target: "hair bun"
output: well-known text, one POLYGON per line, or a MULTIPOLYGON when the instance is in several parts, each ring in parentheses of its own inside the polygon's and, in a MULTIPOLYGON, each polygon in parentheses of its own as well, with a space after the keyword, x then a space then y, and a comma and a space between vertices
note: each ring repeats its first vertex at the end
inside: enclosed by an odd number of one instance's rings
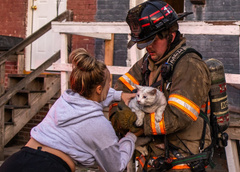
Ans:
POLYGON ((96 64, 96 59, 91 56, 84 48, 80 48, 75 50, 70 54, 70 60, 72 63, 72 67, 74 68, 78 68, 79 70, 88 72, 93 70, 96 64))

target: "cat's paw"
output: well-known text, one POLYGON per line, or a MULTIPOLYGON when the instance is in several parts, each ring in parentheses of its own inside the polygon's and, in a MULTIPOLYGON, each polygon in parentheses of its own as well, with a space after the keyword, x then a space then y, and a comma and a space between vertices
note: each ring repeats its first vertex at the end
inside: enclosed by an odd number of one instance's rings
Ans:
POLYGON ((162 119, 162 115, 158 116, 157 114, 155 117, 155 121, 158 122, 160 122, 162 119))
POLYGON ((140 152, 143 156, 147 156, 148 155, 148 151, 146 146, 137 146, 135 149, 140 152))
POLYGON ((143 120, 139 119, 137 121, 136 119, 135 125, 139 127, 139 126, 143 125, 143 120))

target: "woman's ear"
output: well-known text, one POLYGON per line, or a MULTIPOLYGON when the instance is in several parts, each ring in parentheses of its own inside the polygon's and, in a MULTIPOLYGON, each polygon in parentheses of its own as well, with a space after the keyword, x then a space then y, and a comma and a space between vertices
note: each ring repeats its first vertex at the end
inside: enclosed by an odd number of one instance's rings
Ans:
POLYGON ((176 32, 171 33, 172 35, 172 39, 171 44, 173 42, 176 36, 176 32))
POLYGON ((103 86, 99 85, 96 87, 96 91, 98 95, 99 94, 100 95, 102 91, 102 87, 103 86))

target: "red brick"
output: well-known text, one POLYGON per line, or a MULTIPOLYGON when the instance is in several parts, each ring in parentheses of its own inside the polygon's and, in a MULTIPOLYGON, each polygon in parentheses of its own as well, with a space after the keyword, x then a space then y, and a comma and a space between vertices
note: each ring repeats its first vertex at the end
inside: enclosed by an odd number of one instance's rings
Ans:
MULTIPOLYGON (((25 38, 26 36, 26 21, 27 13, 26 15, 27 10, 28 0, 1 0, 0 7, 0 17, 3 22, 1 23, 0 28, 0 35, 13 36, 25 38)), ((67 0, 67 9, 73 10, 74 18, 73 16, 74 21, 90 22, 94 22, 97 8, 96 0, 67 0)), ((46 115, 49 109, 47 105, 40 110, 40 111, 33 119, 29 121, 16 137, 18 143, 26 142, 29 138, 30 134, 29 133, 32 127, 36 126, 46 115)), ((94 50, 95 42, 94 38, 84 37, 73 35, 72 44, 72 49, 74 49, 82 47, 86 49, 90 54, 94 55, 94 50)), ((6 88, 8 80, 7 75, 11 73, 17 73, 17 67, 16 63, 12 62, 7 62, 6 64, 5 85, 6 88)))
POLYGON ((22 21, 26 21, 26 15, 28 0, 14 1, 16 0, 1 0, 0 15, 1 20, 7 22, 2 22, 0 26, 0 35, 15 36, 24 38, 26 33, 25 22, 20 22, 22 21))

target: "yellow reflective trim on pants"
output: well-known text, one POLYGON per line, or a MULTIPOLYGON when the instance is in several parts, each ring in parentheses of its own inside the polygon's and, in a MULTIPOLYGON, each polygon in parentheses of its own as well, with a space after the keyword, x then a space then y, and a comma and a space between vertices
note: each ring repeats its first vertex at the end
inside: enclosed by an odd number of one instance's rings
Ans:
POLYGON ((172 168, 173 169, 177 170, 182 169, 190 169, 190 167, 186 164, 179 164, 181 165, 177 165, 172 168))
POLYGON ((195 103, 188 99, 180 95, 174 94, 173 94, 169 96, 168 104, 176 107, 188 115, 192 120, 196 121, 200 112, 200 109, 195 103))
POLYGON ((136 157, 136 160, 138 160, 142 168, 144 167, 146 160, 146 158, 142 155, 139 156, 141 157, 136 157))

